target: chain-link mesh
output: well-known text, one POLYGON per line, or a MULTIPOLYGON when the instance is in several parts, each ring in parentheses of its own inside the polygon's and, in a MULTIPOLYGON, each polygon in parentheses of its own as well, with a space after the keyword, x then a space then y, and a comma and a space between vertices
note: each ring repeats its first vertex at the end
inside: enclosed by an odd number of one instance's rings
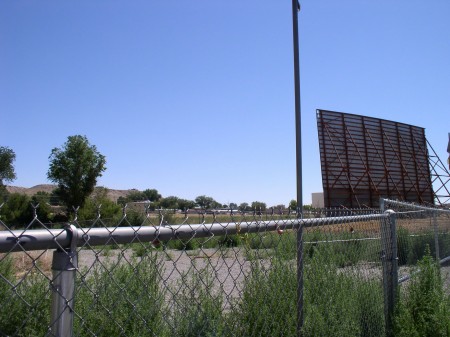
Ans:
POLYGON ((385 207, 395 211, 397 232, 396 240, 398 255, 398 294, 396 294, 396 305, 394 318, 392 319, 393 329, 396 335, 435 336, 449 336, 450 332, 450 210, 433 208, 385 199, 385 207))
POLYGON ((395 211, 397 220, 397 237, 398 255, 399 275, 400 283, 408 281, 413 273, 417 271, 418 262, 423 259, 426 255, 430 255, 441 267, 441 272, 445 280, 445 286, 450 291, 450 210, 446 209, 432 208, 414 204, 394 201, 390 200, 385 200, 385 209, 391 209, 395 211))
MULTIPOLYGON (((385 331, 381 255, 381 230, 379 217, 372 220, 363 218, 355 222, 343 222, 334 216, 342 216, 342 210, 336 210, 325 213, 333 220, 327 225, 315 224, 310 227, 306 227, 304 232, 305 314, 306 318, 304 328, 306 335, 311 336, 383 336, 385 331)), ((361 210, 357 213, 372 213, 372 211, 361 210)), ((356 212, 346 211, 348 216, 356 212)))
MULTIPOLYGON (((9 228, 7 224, 0 221, 0 299, 0 336, 52 336, 69 326, 75 336, 297 336, 297 308, 302 307, 303 336, 384 336, 386 332, 386 262, 387 240, 383 230, 391 228, 388 217, 375 210, 318 210, 299 219, 296 214, 283 211, 210 213, 148 212, 141 213, 125 210, 121 219, 105 219, 100 216, 90 221, 72 221, 70 227, 40 222, 37 216, 23 229, 9 228), (302 262, 298 263, 297 241, 300 227, 302 236, 302 262), (54 251, 59 251, 67 257, 61 260, 54 251), (73 290, 66 286, 71 279, 74 284, 73 290), (75 254, 69 252, 72 242, 75 254), (299 293, 304 300, 298 304, 299 293), (302 285, 298 293, 297 284, 302 285)), ((443 254, 443 245, 438 249, 443 254)))

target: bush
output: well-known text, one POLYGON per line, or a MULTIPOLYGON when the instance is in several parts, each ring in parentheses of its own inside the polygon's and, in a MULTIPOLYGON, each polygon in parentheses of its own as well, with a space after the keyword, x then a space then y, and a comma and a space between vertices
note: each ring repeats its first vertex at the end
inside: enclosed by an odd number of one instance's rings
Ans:
POLYGON ((309 264, 305 265, 304 298, 305 306, 304 336, 382 336, 384 331, 383 296, 381 282, 376 280, 371 281, 358 278, 357 275, 353 275, 348 272, 341 272, 333 259, 334 252, 332 247, 322 246, 316 250, 309 264))
POLYGON ((406 265, 410 256, 411 248, 411 242, 410 233, 406 228, 400 227, 399 227, 397 231, 397 240, 398 264, 399 266, 404 265, 406 265))
POLYGON ((0 213, 1 219, 9 228, 13 227, 26 228, 30 223, 33 218, 33 213, 31 205, 31 198, 24 194, 15 193, 11 193, 8 198, 6 202, 0 209, 0 213))
POLYGON ((130 336, 164 336, 163 318, 165 314, 164 307, 164 293, 159 286, 161 271, 155 254, 132 260, 130 263, 126 261, 104 264, 82 274, 84 277, 78 280, 76 287, 75 302, 75 315, 74 330, 80 336, 119 336, 123 335, 130 336))
POLYGON ((251 272, 245 283, 241 299, 229 316, 229 325, 237 336, 296 336, 296 272, 294 266, 285 261, 279 260, 274 260, 270 268, 265 267, 259 263, 252 264, 251 272))
POLYGON ((229 248, 232 247, 236 247, 240 245, 241 245, 241 239, 239 235, 225 235, 220 238, 218 243, 219 245, 220 246, 229 248))
POLYGON ((401 294, 400 299, 397 305, 394 320, 394 330, 395 336, 415 336, 419 337, 444 336, 450 336, 450 296, 445 294, 439 267, 435 261, 431 258, 429 247, 425 255, 418 264, 417 273, 410 281, 410 284, 404 285, 405 288, 401 294))
POLYGON ((49 280, 41 274, 33 272, 27 275, 23 281, 19 282, 14 274, 14 267, 12 257, 0 257, 0 275, 3 275, 0 279, 0 312, 0 334, 6 336, 42 336, 46 335, 48 328, 50 313, 50 297, 49 280))
MULTIPOLYGON (((417 234, 412 235, 408 229, 400 227, 397 232, 398 261, 399 265, 414 265, 426 255, 427 247, 431 256, 435 256, 436 252, 435 239, 435 235, 433 231, 424 232, 420 232, 417 234)), ((438 234, 438 240, 440 257, 442 258, 450 255, 450 234, 447 232, 438 234)))
POLYGON ((210 267, 206 267, 199 270, 195 268, 188 273, 182 275, 182 278, 172 290, 174 307, 170 315, 169 325, 170 325, 170 336, 189 337, 202 337, 223 336, 226 326, 222 309, 223 304, 222 291, 217 291, 214 284, 213 273, 210 267))

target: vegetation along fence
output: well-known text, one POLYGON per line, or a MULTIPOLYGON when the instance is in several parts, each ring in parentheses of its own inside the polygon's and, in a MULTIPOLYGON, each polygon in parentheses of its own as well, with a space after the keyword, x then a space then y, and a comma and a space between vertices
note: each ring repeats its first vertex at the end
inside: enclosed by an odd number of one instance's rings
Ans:
POLYGON ((125 208, 121 219, 104 219, 101 215, 90 221, 74 220, 64 226, 42 223, 36 215, 25 228, 12 228, 0 220, 0 336, 298 336, 363 336, 410 335, 415 331, 421 336, 450 332, 447 264, 450 254, 450 231, 449 212, 384 200, 384 210, 317 210, 299 217, 295 214, 280 211, 258 212, 203 213, 199 214, 168 212, 138 214, 125 208), (444 268, 439 269, 434 261, 439 261, 444 268), (413 315, 421 313, 422 321, 413 315), (426 304, 426 310, 416 310, 426 304))

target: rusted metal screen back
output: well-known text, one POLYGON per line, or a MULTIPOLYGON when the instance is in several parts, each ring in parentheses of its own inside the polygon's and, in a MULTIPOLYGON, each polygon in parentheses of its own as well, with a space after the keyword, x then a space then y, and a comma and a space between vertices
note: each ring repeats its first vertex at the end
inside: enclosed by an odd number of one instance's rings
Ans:
POLYGON ((412 202, 434 204, 434 195, 432 187, 425 134, 423 128, 396 122, 358 115, 322 110, 317 110, 317 118, 325 207, 378 207, 380 197, 412 202))

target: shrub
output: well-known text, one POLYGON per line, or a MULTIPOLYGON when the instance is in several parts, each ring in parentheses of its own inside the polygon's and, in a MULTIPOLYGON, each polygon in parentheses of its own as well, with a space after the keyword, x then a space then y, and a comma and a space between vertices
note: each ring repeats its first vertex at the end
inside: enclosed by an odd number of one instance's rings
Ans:
POLYGON ((138 259, 134 259, 130 262, 124 261, 97 265, 92 269, 84 272, 77 280, 75 299, 75 313, 74 330, 80 336, 118 336, 122 335, 131 336, 164 336, 163 318, 165 314, 164 307, 164 293, 159 286, 159 282, 162 271, 157 259, 157 255, 150 254, 138 259))
POLYGON ((347 272, 341 272, 333 260, 333 248, 321 247, 315 253, 309 265, 305 265, 305 313, 304 336, 363 336, 367 335, 374 336, 380 336, 384 333, 383 300, 381 282, 364 280, 347 272))
POLYGON ((265 267, 259 263, 252 264, 252 268, 249 276, 245 283, 241 299, 229 316, 229 324, 237 336, 295 336, 296 332, 296 272, 294 266, 285 261, 279 260, 274 260, 269 268, 265 267))
POLYGON ((450 336, 450 296, 445 294, 439 267, 435 261, 431 258, 429 248, 427 248, 426 254, 420 261, 416 270, 417 274, 410 280, 410 284, 405 285, 396 308, 396 312, 394 318, 394 330, 395 336, 415 336, 419 337, 436 336, 450 336))
POLYGON ((0 312, 0 331, 2 335, 8 336, 12 335, 27 336, 43 336, 47 333, 50 314, 50 295, 49 282, 47 278, 41 274, 32 272, 19 282, 14 274, 13 258, 9 257, 0 257, 0 275, 3 275, 0 279, 0 312))
POLYGON ((24 194, 14 193, 10 193, 8 199, 5 204, 0 208, 0 212, 1 220, 10 228, 14 227, 25 228, 28 226, 33 218, 33 213, 31 205, 31 198, 24 194))
POLYGON ((410 255, 411 248, 411 244, 410 233, 407 229, 403 227, 399 227, 397 231, 397 246, 398 264, 399 266, 404 265, 408 263, 408 259, 410 255))
POLYGON ((218 242, 219 246, 226 247, 236 247, 242 244, 241 239, 239 235, 225 235, 220 238, 218 242))
POLYGON ((199 270, 195 268, 189 272, 182 275, 182 279, 177 284, 170 292, 174 294, 172 300, 174 304, 169 321, 171 336, 188 337, 196 337, 223 336, 226 325, 222 311, 223 302, 222 291, 217 291, 214 284, 213 273, 210 267, 206 267, 199 270))

